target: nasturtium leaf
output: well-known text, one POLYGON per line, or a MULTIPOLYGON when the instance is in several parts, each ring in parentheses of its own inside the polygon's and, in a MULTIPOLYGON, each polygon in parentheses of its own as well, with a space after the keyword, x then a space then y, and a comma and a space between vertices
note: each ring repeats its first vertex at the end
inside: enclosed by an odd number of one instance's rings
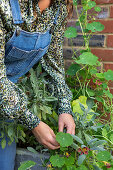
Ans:
POLYGON ((70 156, 67 158, 65 156, 65 164, 66 166, 73 165, 75 161, 74 157, 70 156))
POLYGON ((91 65, 92 66, 97 64, 98 58, 98 57, 94 55, 90 52, 85 52, 80 55, 78 61, 76 58, 76 63, 80 64, 84 64, 91 65))
POLYGON ((113 71, 111 70, 106 71, 108 72, 104 72, 104 78, 109 81, 110 80, 112 80, 113 82, 113 71))
POLYGON ((90 74, 92 75, 97 73, 97 69, 90 69, 90 74))
POLYGON ((77 35, 77 29, 73 27, 68 27, 64 33, 64 36, 68 38, 75 38, 77 35))
POLYGON ((101 8, 97 6, 95 7, 94 8, 96 12, 100 12, 101 10, 101 8))
POLYGON ((104 73, 96 73, 96 77, 98 78, 102 78, 100 79, 104 78, 104 73))
POLYGON ((77 167, 73 165, 69 166, 67 166, 67 170, 77 170, 79 168, 75 168, 77 167))
POLYGON ((96 6, 96 3, 94 1, 90 1, 89 0, 88 5, 90 9, 96 6))
POLYGON ((81 165, 81 166, 76 169, 78 170, 88 170, 86 166, 85 165, 81 165))
POLYGON ((96 157, 99 161, 109 161, 111 157, 111 156, 110 152, 106 151, 102 151, 98 153, 96 157))
POLYGON ((78 158, 77 164, 80 166, 83 162, 85 160, 86 156, 84 153, 82 156, 81 154, 78 158))
POLYGON ((59 168, 63 166, 65 164, 65 160, 64 157, 60 157, 59 155, 52 155, 50 158, 50 160, 51 164, 55 167, 59 167, 59 168))
POLYGON ((104 29, 104 25, 103 25, 99 22, 91 22, 93 23, 88 23, 86 28, 91 31, 94 32, 99 31, 103 31, 104 29))
POLYGON ((103 90, 104 94, 110 98, 113 98, 113 96, 110 92, 109 90, 103 90))
POLYGON ((56 136, 56 139, 60 145, 60 146, 65 147, 69 146, 73 143, 73 139, 71 135, 68 133, 58 132, 56 136))
POLYGON ((21 163, 20 168, 19 166, 18 170, 27 170, 36 165, 37 164, 33 161, 29 160, 30 161, 25 161, 21 163))
POLYGON ((76 64, 72 64, 68 69, 66 73, 69 75, 73 76, 77 74, 76 73, 79 69, 80 71, 81 66, 80 68, 80 65, 76 64))
POLYGON ((88 95, 91 96, 95 96, 95 94, 94 90, 92 90, 88 88, 87 91, 88 95))

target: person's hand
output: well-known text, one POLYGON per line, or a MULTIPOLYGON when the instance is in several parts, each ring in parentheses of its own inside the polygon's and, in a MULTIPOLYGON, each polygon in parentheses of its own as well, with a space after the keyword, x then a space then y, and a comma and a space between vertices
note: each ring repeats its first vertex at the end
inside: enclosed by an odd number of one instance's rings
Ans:
POLYGON ((50 0, 39 0, 38 5, 40 9, 41 14, 43 11, 44 10, 49 7, 49 6, 51 2, 50 0))
POLYGON ((74 135, 75 133, 75 125, 72 115, 65 113, 63 113, 59 115, 58 125, 59 127, 59 132, 63 132, 63 130, 66 126, 67 131, 66 132, 74 135))
POLYGON ((32 130, 32 131, 36 138, 38 142, 42 144, 43 145, 45 146, 43 147, 54 150, 60 148, 60 146, 58 142, 56 141, 56 137, 53 131, 48 125, 41 121, 38 126, 33 129, 32 130))

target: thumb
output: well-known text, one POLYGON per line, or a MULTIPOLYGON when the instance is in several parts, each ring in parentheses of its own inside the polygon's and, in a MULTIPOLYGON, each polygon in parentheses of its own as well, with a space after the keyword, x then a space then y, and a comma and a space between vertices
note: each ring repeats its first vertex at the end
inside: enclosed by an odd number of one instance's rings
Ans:
POLYGON ((60 122, 59 125, 59 132, 63 132, 64 127, 64 123, 62 122, 60 122))

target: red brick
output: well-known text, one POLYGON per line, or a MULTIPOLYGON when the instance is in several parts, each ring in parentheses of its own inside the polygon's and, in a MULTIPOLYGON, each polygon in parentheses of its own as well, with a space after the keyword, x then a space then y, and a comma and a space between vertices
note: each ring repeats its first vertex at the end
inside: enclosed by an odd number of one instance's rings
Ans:
POLYGON ((113 35, 108 35, 107 38, 106 42, 107 40, 107 47, 113 47, 113 35))
POLYGON ((113 18, 113 6, 110 6, 110 18, 113 18))
POLYGON ((112 4, 113 2, 113 0, 96 0, 96 3, 99 4, 112 4))
POLYGON ((112 61, 113 63, 113 50, 107 49, 96 48, 92 48, 91 50, 93 54, 94 54, 98 57, 99 57, 100 60, 109 62, 112 61))

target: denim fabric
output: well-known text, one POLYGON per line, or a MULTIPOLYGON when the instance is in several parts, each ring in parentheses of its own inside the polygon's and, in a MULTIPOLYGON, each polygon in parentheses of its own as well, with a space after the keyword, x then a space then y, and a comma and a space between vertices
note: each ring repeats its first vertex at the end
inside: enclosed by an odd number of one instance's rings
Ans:
MULTIPOLYGON (((52 33, 49 31, 52 29, 50 29, 43 33, 39 32, 28 32, 23 30, 19 27, 20 28, 17 27, 13 35, 10 40, 6 43, 5 48, 5 53, 4 60, 6 67, 6 72, 8 79, 14 83, 17 83, 19 78, 24 75, 43 57, 47 50, 50 44, 51 40, 52 33)), ((22 20, 20 11, 20 7, 18 1, 19 0, 10 0, 10 2, 12 10, 13 20, 15 24, 22 24, 23 21, 22 20)), ((54 20, 54 24, 56 24, 57 17, 59 12, 59 7, 58 10, 54 20)))
MULTIPOLYGON (((2 149, 0 144, 0 170, 14 170, 15 161, 16 151, 16 143, 14 142, 10 145, 8 145, 8 138, 6 138, 7 143, 5 148, 3 149, 2 149)), ((2 139, 0 137, 0 143, 2 139)))

